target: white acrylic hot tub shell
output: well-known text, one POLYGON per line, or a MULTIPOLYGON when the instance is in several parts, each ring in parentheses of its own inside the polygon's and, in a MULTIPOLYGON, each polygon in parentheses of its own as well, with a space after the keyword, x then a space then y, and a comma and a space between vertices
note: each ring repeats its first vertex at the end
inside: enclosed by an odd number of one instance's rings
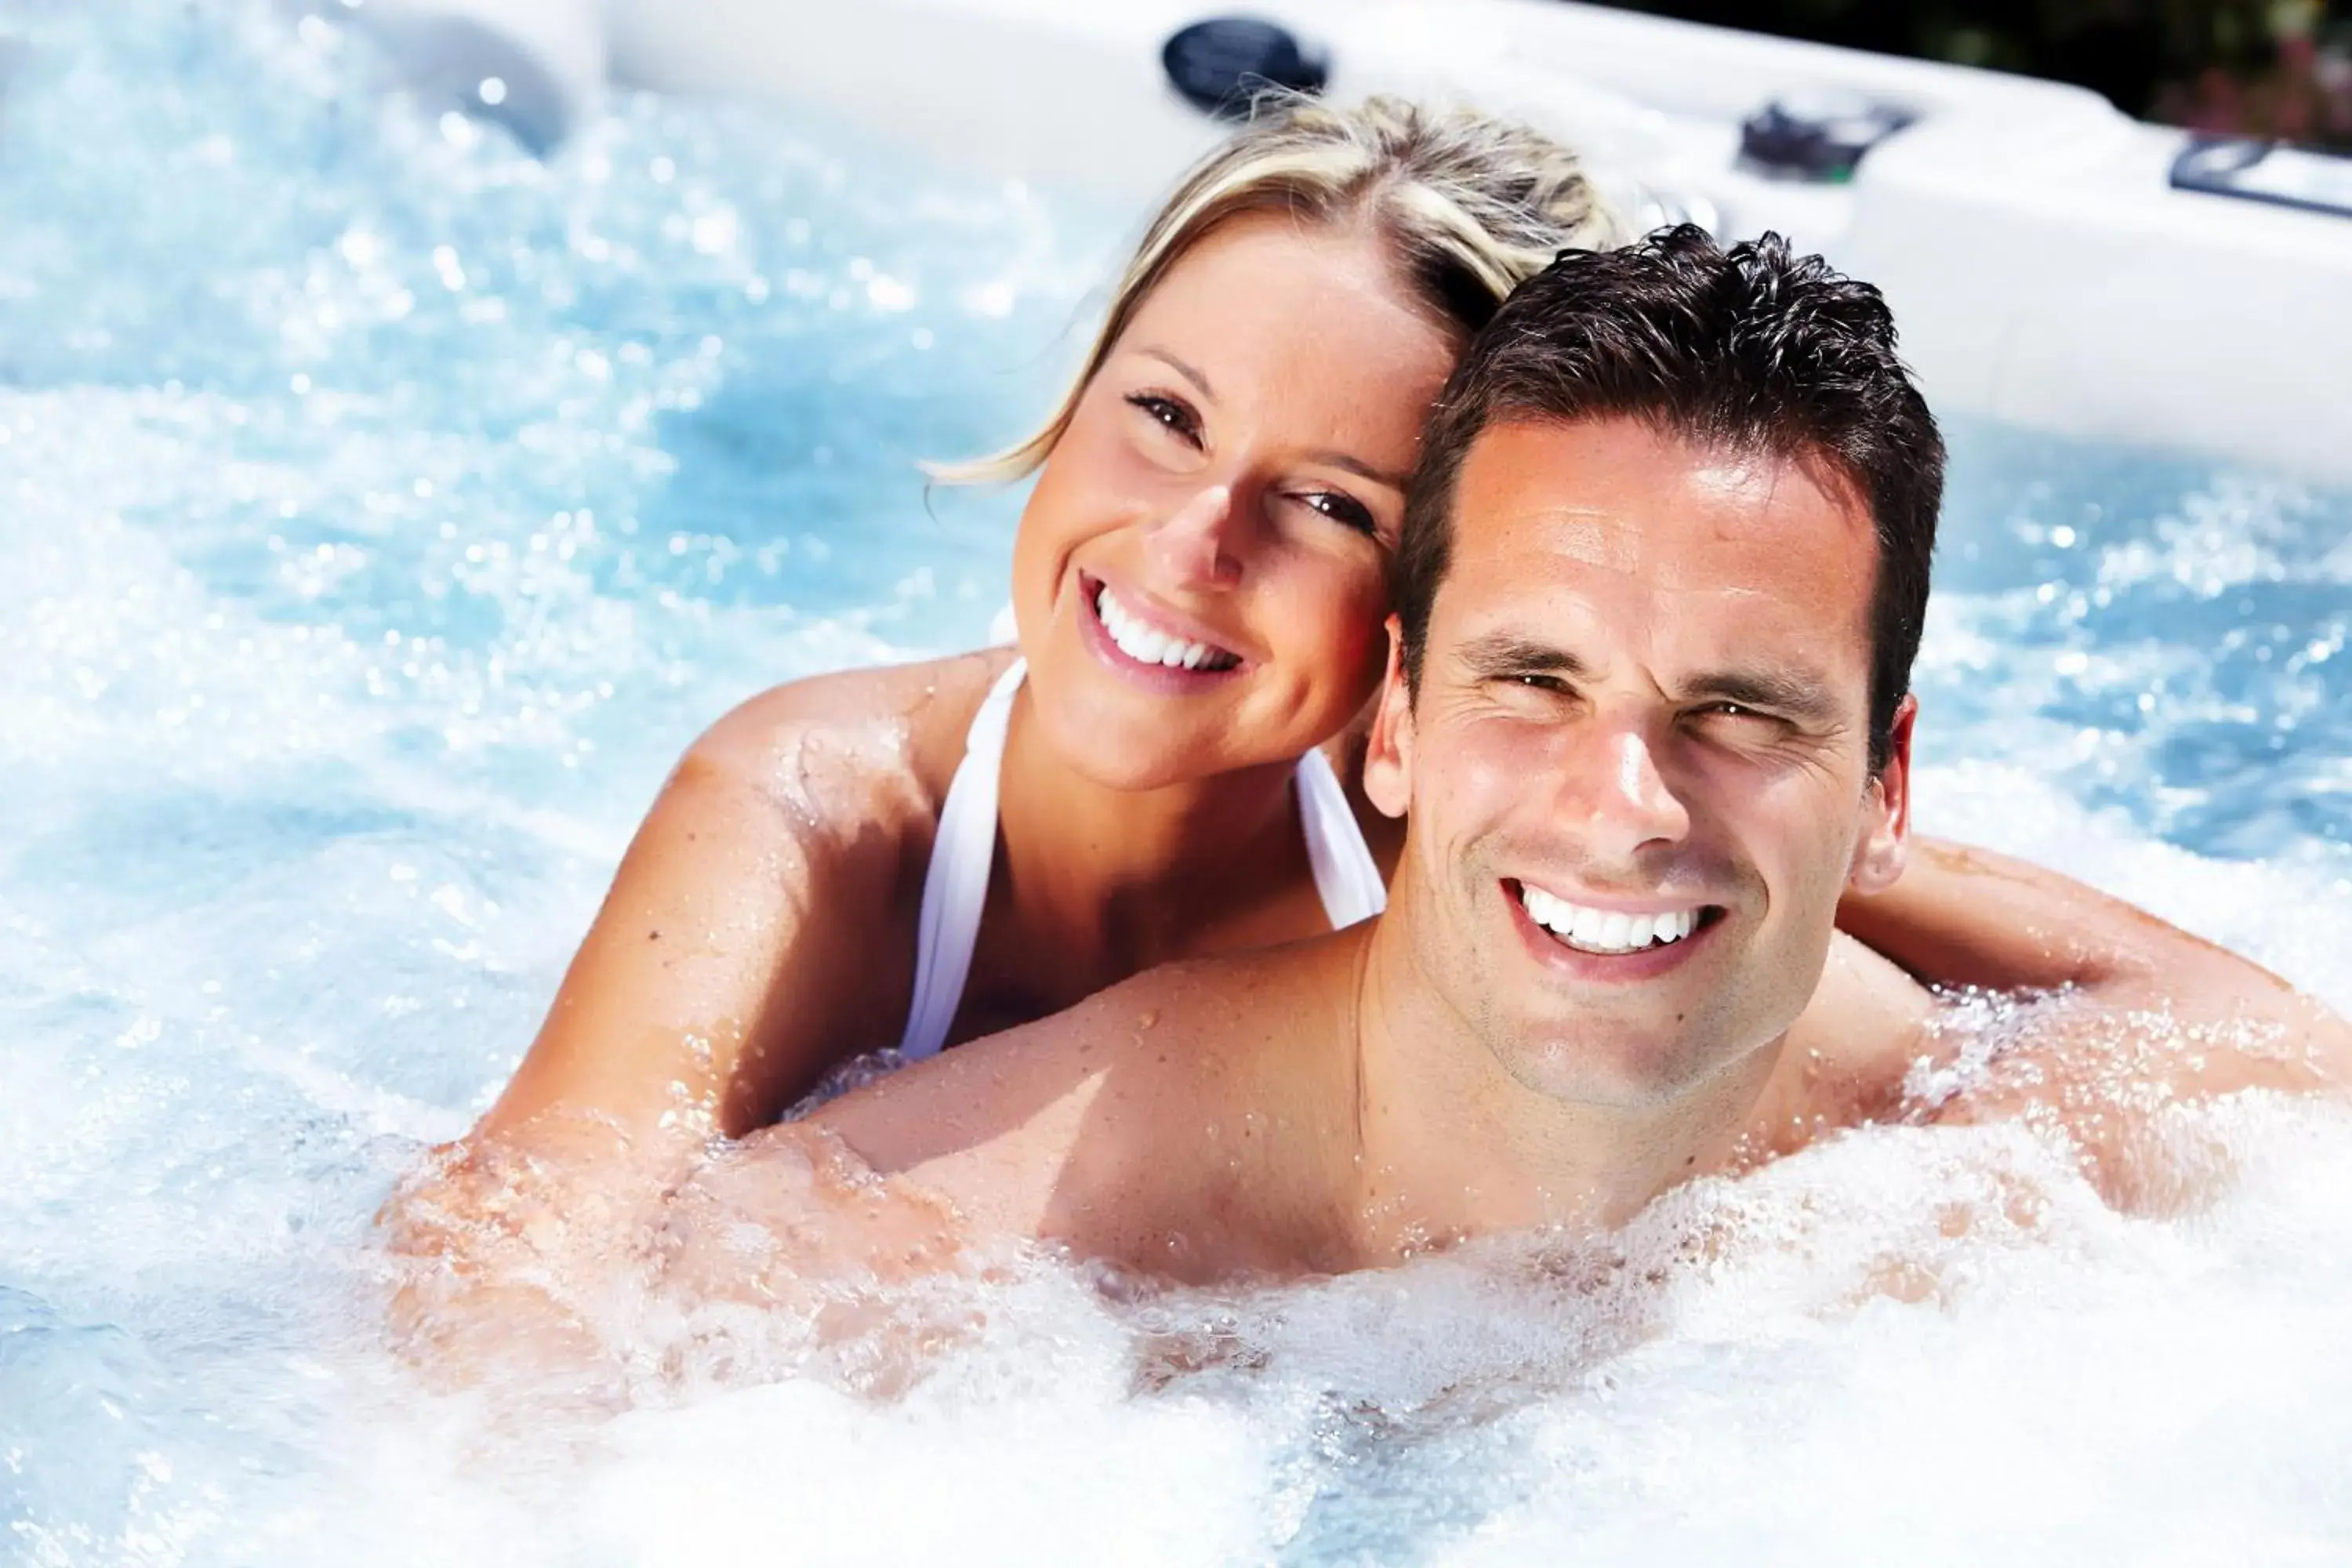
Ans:
MULTIPOLYGON (((1549 0, 1276 0, 1245 7, 1329 46, 1339 97, 1383 89, 1455 96, 1521 113, 1580 142, 1612 174, 1715 205, 1730 237, 1775 227, 1882 287, 1896 309, 1906 351, 1937 407, 1986 414, 2053 431, 2208 452, 2339 479, 2352 479, 2352 221, 2168 188, 2165 177, 2183 135, 2131 121, 2093 93, 2056 84, 1762 37, 1549 0), (1826 86, 1859 91, 1914 108, 1920 121, 1868 154, 1852 185, 1826 189, 1757 179, 1734 168, 1738 121, 1772 96, 1826 86)), ((1166 87, 1158 51, 1171 30, 1223 8, 1136 0, 866 0, 842 6, 759 0, 612 0, 604 16, 616 72, 667 89, 778 95, 821 104, 979 170, 1119 191, 1143 203, 1217 132, 1166 87)))
MULTIPOLYGON (((1237 0, 1231 7, 1286 24, 1331 50, 1335 97, 1384 89, 1461 99, 1518 113, 1582 146, 1612 185, 1716 214, 1726 238, 1775 227, 1884 289, 1896 313, 1906 354, 1939 410, 1983 414, 2063 434, 2193 451, 2352 482, 2352 219, 2169 189, 2166 174, 2185 136, 2129 120, 2091 92, 2057 84, 1793 42, 1549 0, 1237 0), (1851 184, 1823 187, 1759 179, 1734 167, 1740 121, 1769 99, 1824 88, 1903 104, 1919 118, 1868 154, 1851 184)), ((762 97, 816 106, 977 173, 1117 194, 1142 209, 1220 130, 1181 100, 1164 80, 1159 51, 1173 29, 1228 7, 1163 0, 365 0, 391 38, 425 36, 417 20, 463 16, 528 52, 583 110, 610 76, 673 92, 762 97)), ((463 67, 437 58, 419 68, 443 81, 463 67)))

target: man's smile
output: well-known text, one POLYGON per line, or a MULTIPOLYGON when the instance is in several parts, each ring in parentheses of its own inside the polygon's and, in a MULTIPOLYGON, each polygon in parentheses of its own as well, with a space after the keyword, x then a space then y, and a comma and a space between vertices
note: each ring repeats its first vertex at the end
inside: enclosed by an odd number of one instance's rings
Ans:
POLYGON ((1659 901, 1644 905, 1623 904, 1612 908, 1575 901, 1537 885, 1507 878, 1500 884, 1515 920, 1536 956, 1554 963, 1566 963, 1581 975, 1617 980, 1646 979, 1680 965, 1720 921, 1726 910, 1719 905, 1659 901))

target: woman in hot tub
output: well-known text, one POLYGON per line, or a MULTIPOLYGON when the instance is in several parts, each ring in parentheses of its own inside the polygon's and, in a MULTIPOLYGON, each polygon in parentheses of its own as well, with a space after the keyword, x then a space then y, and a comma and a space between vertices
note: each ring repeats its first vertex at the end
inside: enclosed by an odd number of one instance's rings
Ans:
POLYGON ((734 1136, 772 1121, 844 1059, 887 1046, 915 1058, 1054 1011, 1161 962, 1325 932, 1378 911, 1395 837, 1323 752, 1367 703, 1384 664, 1387 563, 1424 418, 1463 344, 1516 284, 1565 247, 1616 244, 1624 233, 1568 148, 1505 121, 1380 99, 1350 110, 1298 102, 1258 120, 1193 168, 1147 230, 1076 383, 1034 437, 952 478, 1035 480, 1013 547, 1013 647, 801 680, 751 698, 692 744, 653 806, 520 1070, 477 1129, 477 1140, 635 1136, 663 1126, 734 1136))
POLYGON ((396 1248, 447 1258, 470 1289, 498 1286, 508 1241, 604 1238, 714 1134, 734 1137, 774 1121, 838 1064, 886 1046, 910 1058, 1054 1012, 1159 963, 1311 936, 1377 913, 1398 837, 1356 794, 1343 735, 1372 693, 1385 660, 1386 572, 1425 416, 1461 349, 1512 289, 1567 247, 1604 247, 1627 237, 1572 151, 1519 124, 1377 99, 1349 110, 1297 101, 1263 115, 1193 167, 1149 226, 1077 380, 1035 436, 951 479, 1035 481, 1013 542, 1014 647, 802 680, 751 698, 690 746, 639 830, 525 1060, 471 1135, 406 1187, 388 1211, 396 1248), (603 1220, 549 1228, 529 1217, 594 1205, 603 1220))

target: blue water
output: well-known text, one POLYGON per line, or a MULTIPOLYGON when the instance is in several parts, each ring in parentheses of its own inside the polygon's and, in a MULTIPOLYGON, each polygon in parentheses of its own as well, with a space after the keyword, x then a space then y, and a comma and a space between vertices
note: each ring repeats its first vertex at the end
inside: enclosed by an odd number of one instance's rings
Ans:
MULTIPOLYGON (((1927 1560, 2326 1561, 2352 1554, 2352 1510, 2331 1460, 2352 1448, 2350 1131, 2319 1113, 2254 1108, 2212 1134, 2235 1162, 2227 1197, 2179 1225, 2110 1215, 2057 1163, 1994 1134, 1868 1133, 1688 1201, 1764 1216, 1774 1247, 1592 1292, 1450 1266, 1235 1301, 1180 1300, 1140 1326, 1058 1277, 1008 1286, 986 1341, 902 1405, 877 1408, 793 1371, 648 1394, 638 1411, 520 1435, 470 1402, 425 1395, 375 1349, 368 1215, 424 1143, 461 1131, 513 1065, 631 827, 682 744, 736 700, 809 670, 976 644, 1001 601, 1012 499, 924 489, 913 465, 1022 435, 1083 342, 1087 301, 1132 218, 1045 192, 976 185, 814 121, 623 97, 546 165, 489 130, 408 103, 359 37, 232 5, 0 5, 40 46, 0 101, 0 1560, 30 1563, 707 1562, 792 1541, 805 1560, 1066 1560, 1119 1541, 1130 1561, 1879 1561, 1891 1532, 1925 1533, 1927 1560), (2053 1194, 2044 1234, 1952 1243, 1935 1217, 1997 1175, 2053 1194), (1264 1364, 1137 1393, 1147 1330, 1244 1345, 1264 1364), (1934 1255, 1951 1284, 1938 1302, 1874 1300, 1855 1283, 1886 1258, 1934 1255)), ((1922 670, 1922 821, 2086 874, 2352 1006, 2352 697, 2337 673, 2352 614, 2352 499, 2271 476, 1963 423, 1922 670)))

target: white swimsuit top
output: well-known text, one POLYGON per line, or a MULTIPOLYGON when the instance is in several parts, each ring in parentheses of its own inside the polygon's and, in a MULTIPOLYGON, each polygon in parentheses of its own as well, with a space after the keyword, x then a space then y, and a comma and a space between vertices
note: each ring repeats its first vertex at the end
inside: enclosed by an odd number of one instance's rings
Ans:
MULTIPOLYGON (((992 869, 1002 760, 1013 700, 1025 675, 1025 664, 1017 658, 997 680, 975 715, 968 732, 966 752, 954 774, 938 828, 922 894, 912 1004, 898 1051, 908 1061, 936 1054, 944 1044, 965 988, 992 869)), ((1334 770, 1318 750, 1302 756, 1295 776, 1304 834, 1318 892, 1335 931, 1382 911, 1386 888, 1334 770)))

